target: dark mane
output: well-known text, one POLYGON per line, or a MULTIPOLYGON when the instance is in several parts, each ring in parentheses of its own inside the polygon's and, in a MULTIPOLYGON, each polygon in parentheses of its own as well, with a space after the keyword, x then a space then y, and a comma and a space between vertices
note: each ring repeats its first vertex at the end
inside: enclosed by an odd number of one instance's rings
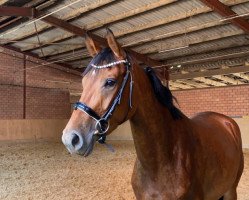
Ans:
MULTIPOLYGON (((93 69, 92 64, 97 65, 101 65, 105 63, 103 62, 108 63, 110 63, 116 61, 115 57, 111 49, 108 47, 109 48, 105 48, 100 51, 91 61, 88 65, 86 69, 84 71, 82 75, 84 76, 85 75, 90 71, 93 69)), ((99 71, 98 69, 97 71, 99 71)))
POLYGON ((152 68, 148 67, 144 69, 149 78, 153 88, 155 95, 159 102, 168 108, 174 120, 175 119, 180 119, 183 117, 183 113, 177 108, 174 105, 173 101, 175 98, 172 94, 169 88, 164 86, 159 79, 152 68))

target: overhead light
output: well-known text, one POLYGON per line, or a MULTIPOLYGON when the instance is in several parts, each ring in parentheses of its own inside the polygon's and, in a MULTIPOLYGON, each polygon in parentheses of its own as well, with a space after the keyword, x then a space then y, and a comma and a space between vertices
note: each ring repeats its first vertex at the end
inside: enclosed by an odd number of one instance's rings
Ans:
POLYGON ((176 66, 178 67, 176 68, 181 68, 181 64, 180 64, 176 66))
POLYGON ((171 66, 170 69, 173 69, 174 67, 175 66, 171 66))
POLYGON ((160 53, 167 52, 171 51, 176 50, 187 48, 190 46, 188 45, 184 46, 175 48, 162 50, 157 53, 160 53))

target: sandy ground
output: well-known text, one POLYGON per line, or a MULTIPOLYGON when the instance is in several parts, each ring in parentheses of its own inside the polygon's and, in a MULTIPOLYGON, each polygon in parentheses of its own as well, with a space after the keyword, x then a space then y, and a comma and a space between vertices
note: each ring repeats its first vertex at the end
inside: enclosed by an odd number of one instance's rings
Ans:
MULTIPOLYGON (((97 145, 92 155, 87 158, 69 155, 63 145, 59 143, 38 142, 34 143, 4 144, 0 144, 0 199, 19 200, 34 199, 38 200, 51 199, 59 199, 74 200, 81 199, 88 200, 92 199, 97 200, 130 200, 135 199, 130 182, 131 175, 135 158, 135 152, 132 142, 111 141, 116 151, 115 153, 111 153, 103 146, 97 145)), ((245 170, 238 189, 239 200, 249 200, 249 153, 245 153, 245 170)))

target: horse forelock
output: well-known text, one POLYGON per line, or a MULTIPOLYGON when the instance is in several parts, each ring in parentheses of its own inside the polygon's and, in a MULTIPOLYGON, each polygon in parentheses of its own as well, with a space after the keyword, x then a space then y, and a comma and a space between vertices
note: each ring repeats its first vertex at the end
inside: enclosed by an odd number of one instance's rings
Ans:
MULTIPOLYGON (((117 60, 114 55, 112 51, 109 47, 102 49, 90 62, 82 74, 82 76, 85 76, 86 74, 94 69, 95 69, 92 65, 101 65, 105 63, 110 63, 116 61, 117 61, 117 60)), ((96 72, 96 73, 100 71, 98 68, 97 70, 95 70, 96 72)))

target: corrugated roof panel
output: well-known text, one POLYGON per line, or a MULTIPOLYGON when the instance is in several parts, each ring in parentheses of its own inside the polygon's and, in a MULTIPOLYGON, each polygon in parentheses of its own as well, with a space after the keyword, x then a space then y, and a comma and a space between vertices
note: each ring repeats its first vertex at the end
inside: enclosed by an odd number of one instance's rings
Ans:
POLYGON ((238 14, 243 14, 248 13, 249 15, 249 2, 247 3, 241 4, 232 8, 233 12, 234 11, 238 14))
POLYGON ((191 55, 204 52, 226 48, 243 45, 249 44, 249 40, 244 36, 246 35, 238 35, 240 36, 235 36, 221 39, 217 41, 212 41, 195 45, 194 46, 190 46, 187 48, 176 50, 174 50, 162 53, 156 53, 149 56, 155 59, 164 60, 171 59, 177 57, 183 57, 189 55, 191 55))
MULTIPOLYGON (((184 46, 195 43, 196 41, 200 41, 200 39, 204 41, 207 41, 209 37, 214 36, 222 38, 221 36, 225 33, 229 34, 229 33, 233 32, 237 32, 237 34, 241 34, 244 32, 238 28, 232 25, 228 24, 229 25, 225 25, 217 27, 206 29, 192 33, 191 33, 178 37, 171 38, 158 41, 154 42, 152 46, 157 47, 156 50, 159 51, 167 49, 169 49, 184 46)), ((137 47, 134 48, 135 51, 142 52, 147 53, 145 52, 150 52, 153 47, 151 47, 151 44, 146 44, 141 46, 137 47)))
POLYGON ((192 27, 195 27, 199 25, 202 25, 209 22, 217 21, 220 18, 214 13, 208 13, 206 14, 199 15, 196 17, 189 18, 179 21, 178 21, 161 26, 160 26, 150 29, 142 31, 122 37, 120 40, 122 44, 137 43, 146 39, 154 39, 151 37, 163 37, 163 35, 173 33, 171 34, 176 34, 184 29, 192 27), (208 20, 205 19, 210 19, 208 20))
MULTIPOLYGON (((40 34, 39 33, 39 37, 42 44, 45 43, 49 40, 49 41, 54 39, 57 38, 62 38, 65 34, 69 34, 68 32, 63 30, 59 28, 56 28, 52 30, 54 31, 50 31, 40 34)), ((35 36, 27 39, 23 40, 20 42, 15 43, 15 45, 18 45, 21 49, 25 48, 24 49, 33 44, 38 44, 38 39, 36 35, 35 36)), ((71 35, 73 35, 72 33, 71 35)))
POLYGON ((157 2, 157 0, 144 1, 134 0, 128 0, 124 1, 116 1, 115 3, 105 7, 98 9, 95 11, 89 13, 85 16, 73 23, 81 24, 81 26, 86 27, 88 30, 88 26, 92 24, 93 23, 95 23, 104 19, 108 19, 110 17, 116 16, 120 14, 124 13, 131 10, 134 10, 150 3, 157 2))
MULTIPOLYGON (((47 47, 42 48, 45 55, 46 56, 52 55, 55 54, 64 52, 70 50, 73 52, 73 50, 80 47, 85 45, 84 38, 80 37, 76 37, 78 38, 73 38, 71 39, 60 43, 60 45, 51 45, 47 47)), ((36 53, 40 55, 41 55, 41 53, 40 49, 38 49, 31 52, 36 53)))

